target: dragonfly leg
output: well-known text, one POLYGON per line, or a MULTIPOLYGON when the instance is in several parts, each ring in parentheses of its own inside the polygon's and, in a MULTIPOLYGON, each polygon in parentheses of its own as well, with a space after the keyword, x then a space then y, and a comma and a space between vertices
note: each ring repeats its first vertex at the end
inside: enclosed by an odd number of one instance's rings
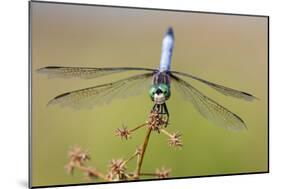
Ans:
POLYGON ((166 105, 166 103, 163 104, 163 105, 166 116, 167 116, 166 121, 165 127, 167 127, 167 126, 169 122, 169 113, 168 109, 166 105))
POLYGON ((154 111, 158 112, 160 114, 166 114, 165 108, 164 108, 163 104, 155 104, 153 107, 151 112, 154 111))
POLYGON ((158 109, 156 109, 157 104, 154 104, 153 108, 152 108, 151 112, 158 109))

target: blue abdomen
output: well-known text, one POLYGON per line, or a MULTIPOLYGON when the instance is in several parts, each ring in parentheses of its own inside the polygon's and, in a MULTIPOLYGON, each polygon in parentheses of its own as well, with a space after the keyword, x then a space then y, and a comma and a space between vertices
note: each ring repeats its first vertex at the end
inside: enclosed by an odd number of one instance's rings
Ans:
POLYGON ((170 27, 166 33, 163 39, 162 46, 162 51, 161 55, 159 71, 161 72, 165 71, 169 71, 170 69, 172 54, 173 49, 174 45, 174 38, 173 29, 170 27))

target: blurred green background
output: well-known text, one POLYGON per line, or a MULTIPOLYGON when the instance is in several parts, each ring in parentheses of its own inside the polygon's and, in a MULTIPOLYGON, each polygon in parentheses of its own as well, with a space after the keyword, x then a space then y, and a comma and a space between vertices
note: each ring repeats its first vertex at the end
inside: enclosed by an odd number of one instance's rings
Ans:
MULTIPOLYGON (((150 139, 143 166, 143 172, 154 172, 156 168, 164 166, 172 169, 171 177, 178 177, 267 171, 267 137, 268 133, 267 126, 267 94, 267 19, 263 17, 257 17, 178 12, 87 6, 81 6, 32 2, 31 18, 32 28, 32 148, 32 186, 83 183, 88 182, 80 171, 75 172, 74 176, 68 176, 64 168, 67 161, 67 153, 71 146, 78 145, 88 150, 92 158, 88 164, 105 172, 108 168, 109 161, 113 158, 125 158, 131 155, 135 150, 136 146, 142 143, 145 133, 145 129, 140 130, 134 134, 132 139, 126 141, 114 136, 115 129, 124 125, 132 128, 144 122, 153 105, 148 96, 148 91, 143 91, 143 94, 125 99, 116 99, 109 105, 89 110, 77 110, 55 106, 47 107, 48 101, 59 94, 69 91, 114 81, 133 75, 140 72, 123 73, 91 80, 67 79, 49 79, 45 76, 36 73, 36 69, 46 66, 117 67, 124 66, 158 68, 160 59, 162 38, 168 26, 173 26, 175 34, 175 46, 172 61, 172 70, 186 72, 219 84, 247 92, 257 96, 260 100, 249 102, 224 96, 209 88, 197 82, 185 79, 202 92, 237 114, 247 123, 248 131, 235 132, 214 126, 206 120, 172 87, 172 95, 167 104, 171 115, 170 119, 171 123, 166 130, 173 131, 180 131, 183 135, 184 148, 180 150, 169 148, 167 144, 167 137, 161 134, 154 133, 150 139)), ((132 161, 128 168, 132 171, 136 166, 132 161)))

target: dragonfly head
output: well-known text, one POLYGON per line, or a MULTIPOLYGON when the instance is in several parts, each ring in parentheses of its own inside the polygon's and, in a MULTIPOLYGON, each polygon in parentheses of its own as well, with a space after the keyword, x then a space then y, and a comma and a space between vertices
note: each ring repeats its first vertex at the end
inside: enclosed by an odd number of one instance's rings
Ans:
POLYGON ((166 84, 160 84, 156 85, 152 85, 149 91, 149 93, 151 100, 155 102, 157 104, 161 104, 165 103, 165 101, 169 99, 171 92, 170 94, 170 89, 168 85, 166 84))

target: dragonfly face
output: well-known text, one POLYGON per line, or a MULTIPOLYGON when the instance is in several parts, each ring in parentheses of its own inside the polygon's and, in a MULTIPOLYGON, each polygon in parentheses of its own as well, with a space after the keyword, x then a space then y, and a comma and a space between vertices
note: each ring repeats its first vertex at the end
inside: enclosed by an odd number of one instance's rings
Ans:
POLYGON ((170 87, 170 76, 168 71, 159 71, 153 74, 152 85, 149 91, 149 93, 151 100, 155 102, 155 104, 164 104, 166 100, 168 100, 171 94, 170 87))
POLYGON ((171 94, 169 86, 166 84, 159 84, 157 85, 152 85, 149 91, 149 93, 151 100, 155 102, 157 104, 164 104, 166 100, 168 100, 171 94))

